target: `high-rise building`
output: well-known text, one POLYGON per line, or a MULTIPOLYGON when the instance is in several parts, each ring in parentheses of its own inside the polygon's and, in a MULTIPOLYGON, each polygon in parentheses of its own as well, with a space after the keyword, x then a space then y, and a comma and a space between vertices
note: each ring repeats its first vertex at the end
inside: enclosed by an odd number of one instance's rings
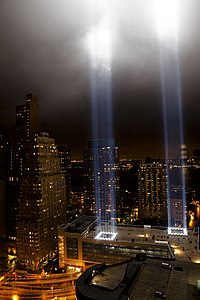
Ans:
POLYGON ((149 159, 145 162, 140 164, 139 173, 139 216, 141 220, 150 220, 155 222, 159 224, 163 223, 167 223, 167 182, 166 167, 165 163, 158 159, 149 159))
POLYGON ((187 196, 189 205, 189 195, 196 192, 191 190, 195 188, 194 184, 190 186, 189 177, 192 177, 196 170, 192 170, 182 161, 178 164, 171 165, 168 171, 168 179, 169 183, 168 190, 168 226, 171 234, 186 234, 187 224, 186 218, 187 204, 187 196))
POLYGON ((123 222, 130 223, 137 220, 138 204, 138 172, 139 164, 140 162, 136 160, 128 160, 122 159, 119 163, 119 172, 120 192, 120 196, 117 203, 117 215, 118 221, 123 222))
POLYGON ((6 154, 7 143, 5 137, 2 135, 0 135, 0 239, 6 236, 6 180, 7 168, 6 161, 7 163, 6 154))
POLYGON ((16 124, 12 132, 8 146, 9 146, 7 184, 7 235, 10 241, 16 241, 17 253, 18 261, 33 268, 37 268, 44 257, 52 254, 57 247, 57 227, 66 221, 66 189, 64 169, 61 168, 61 161, 55 141, 46 133, 39 134, 39 109, 37 101, 37 97, 31 94, 27 94, 25 104, 16 107, 16 124))
POLYGON ((187 146, 185 144, 181 144, 179 150, 178 161, 179 165, 185 165, 187 161, 188 157, 187 152, 187 146))
POLYGON ((67 145, 63 145, 59 144, 58 147, 58 154, 60 158, 61 168, 61 173, 64 174, 65 178, 66 186, 66 194, 67 202, 70 203, 71 195, 71 152, 68 146, 67 145))
POLYGON ((7 183, 7 191, 8 189, 7 198, 7 236, 12 239, 16 239, 16 226, 18 210, 18 206, 20 197, 20 186, 23 174, 24 174, 24 162, 29 158, 30 154, 29 152, 30 144, 33 134, 39 132, 39 108, 37 102, 37 97, 32 94, 27 94, 26 97, 25 104, 16 106, 16 124, 12 131, 9 146, 8 166, 7 183))
POLYGON ((188 174, 189 165, 187 165, 188 158, 187 155, 187 145, 181 144, 179 149, 179 153, 175 161, 166 160, 167 170, 168 192, 168 234, 173 235, 187 235, 187 218, 186 214, 187 208, 187 194, 189 191, 189 187, 187 178, 188 174))
POLYGON ((20 186, 20 193, 18 209, 17 232, 17 257, 20 262, 33 268, 38 268, 40 262, 47 256, 53 254, 53 252, 57 247, 57 227, 66 221, 66 192, 65 177, 63 173, 61 173, 61 165, 57 147, 54 139, 50 138, 48 134, 43 133, 39 135, 37 133, 30 144, 28 158, 25 158, 24 165, 24 170, 20 186))
POLYGON ((92 214, 96 213, 100 218, 103 221, 112 219, 115 215, 116 206, 115 208, 116 198, 119 192, 119 157, 118 148, 116 145, 114 140, 90 140, 88 144, 88 149, 84 151, 84 166, 85 188, 85 207, 86 213, 92 214))
POLYGON ((35 95, 31 94, 27 94, 25 104, 16 106, 16 133, 18 146, 21 150, 21 144, 26 144, 30 141, 33 134, 39 131, 39 107, 37 102, 37 98, 35 95))
POLYGON ((84 207, 84 198, 83 179, 83 161, 81 160, 73 160, 71 163, 70 176, 71 174, 71 192, 70 205, 68 205, 67 210, 67 221, 70 222, 79 216, 83 214, 85 208, 84 207))

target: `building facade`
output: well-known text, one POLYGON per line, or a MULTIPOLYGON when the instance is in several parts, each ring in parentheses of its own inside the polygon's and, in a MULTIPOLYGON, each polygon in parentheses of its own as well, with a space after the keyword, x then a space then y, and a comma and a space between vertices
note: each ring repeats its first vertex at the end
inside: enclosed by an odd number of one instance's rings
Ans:
POLYGON ((58 229, 59 264, 60 268, 69 265, 85 268, 92 264, 105 262, 111 264, 135 257, 138 253, 142 253, 150 257, 157 257, 165 259, 175 259, 167 240, 163 243, 156 243, 152 242, 148 243, 133 241, 132 236, 138 233, 138 228, 134 228, 133 226, 117 226, 117 234, 113 240, 109 239, 105 234, 103 239, 99 239, 96 234, 101 230, 100 220, 92 216, 82 216, 71 223, 67 225, 63 224, 58 229))
POLYGON ((6 215, 7 223, 7 234, 8 238, 12 240, 16 240, 16 225, 18 217, 18 207, 20 196, 20 185, 24 174, 25 160, 28 160, 30 153, 30 145, 33 134, 39 132, 39 107, 37 101, 37 97, 32 94, 27 94, 26 97, 25 104, 16 106, 16 124, 13 128, 10 136, 9 145, 8 165, 7 184, 6 182, 7 190, 7 217, 6 215))
POLYGON ((68 146, 64 144, 59 144, 58 147, 58 154, 60 159, 61 169, 61 173, 64 174, 65 178, 66 186, 66 195, 67 203, 70 204, 71 202, 71 189, 72 191, 71 182, 71 152, 68 146))
POLYGON ((29 158, 25 160, 24 167, 24 171, 21 182, 18 212, 17 229, 17 255, 19 262, 37 269, 40 263, 49 255, 53 255, 53 251, 57 249, 57 229, 66 219, 66 190, 65 177, 63 173, 61 173, 61 165, 57 147, 54 139, 49 138, 48 134, 44 133, 39 135, 35 135, 33 140, 30 144, 29 154, 29 158))
POLYGON ((160 224, 164 222, 166 226, 167 220, 167 179, 166 168, 165 163, 157 159, 150 159, 140 164, 139 173, 139 216, 140 220, 151 221, 156 222, 154 223, 160 224))
POLYGON ((34 269, 39 267, 41 261, 54 252, 57 247, 57 229, 66 219, 66 187, 64 170, 61 167, 61 159, 58 154, 58 150, 54 139, 50 138, 47 133, 39 133, 39 108, 36 95, 31 94, 26 94, 25 104, 16 106, 16 123, 12 130, 6 149, 7 157, 6 192, 6 220, 7 238, 15 244, 17 258, 19 262, 34 269))
POLYGON ((7 165, 7 140, 5 136, 1 135, 0 136, 0 239, 6 237, 6 182, 8 166, 7 165))
POLYGON ((91 140, 88 145, 88 149, 84 151, 84 158, 83 156, 84 163, 85 195, 85 203, 86 213, 91 214, 95 214, 102 220, 109 220, 115 218, 116 208, 116 199, 119 193, 119 157, 118 148, 116 145, 114 140, 91 140))

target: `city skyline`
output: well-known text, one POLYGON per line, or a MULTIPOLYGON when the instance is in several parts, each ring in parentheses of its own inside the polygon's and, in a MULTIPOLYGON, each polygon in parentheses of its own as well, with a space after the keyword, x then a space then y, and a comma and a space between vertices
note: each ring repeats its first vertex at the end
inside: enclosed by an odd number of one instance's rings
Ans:
MULTIPOLYGON (((24 95, 31 91, 38 96, 38 102, 41 107, 40 111, 41 129, 50 132, 50 136, 55 138, 57 144, 66 142, 72 150, 72 158, 81 158, 83 149, 87 148, 87 142, 92 136, 89 58, 87 43, 87 35, 103 16, 103 8, 100 3, 96 2, 93 21, 91 17, 90 1, 60 1, 56 2, 50 1, 38 1, 30 2, 19 0, 16 4, 11 1, 1 2, 0 17, 1 28, 0 35, 2 41, 0 61, 1 68, 0 133, 8 131, 15 122, 15 107, 24 100, 24 95)), ((135 1, 128 1, 126 6, 118 1, 109 1, 112 11, 110 23, 112 38, 112 82, 114 133, 114 138, 119 141, 120 157, 141 158, 148 155, 164 157, 164 146, 163 111, 162 107, 159 59, 160 46, 158 41, 154 6, 143 0, 139 4, 135 1)), ((199 75, 199 55, 200 41, 197 31, 199 24, 199 1, 177 1, 178 13, 179 36, 178 40, 183 102, 184 140, 190 150, 200 147, 200 141, 196 133, 199 129, 198 115, 200 110, 200 104, 198 103, 199 91, 197 79, 199 75)), ((171 51, 171 44, 167 42, 162 46, 164 50, 171 51)))

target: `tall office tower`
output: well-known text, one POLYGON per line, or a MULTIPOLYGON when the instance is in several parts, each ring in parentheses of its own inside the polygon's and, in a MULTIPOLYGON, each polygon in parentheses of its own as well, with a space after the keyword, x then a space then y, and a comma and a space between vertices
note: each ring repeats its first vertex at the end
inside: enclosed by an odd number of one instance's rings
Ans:
POLYGON ((85 205, 84 198, 84 193, 83 176, 84 178, 83 169, 83 160, 73 160, 71 164, 71 180, 72 184, 71 195, 71 205, 68 209, 68 215, 72 221, 74 218, 75 217, 82 215, 85 210, 84 203, 85 205))
POLYGON ((103 221, 107 220, 108 221, 115 217, 116 208, 115 205, 116 198, 119 192, 119 159, 118 148, 116 145, 114 140, 91 140, 88 144, 88 149, 84 153, 84 164, 85 186, 85 206, 86 212, 92 214, 96 213, 97 216, 103 221))
MULTIPOLYGON (((6 154, 7 142, 5 136, 1 135, 0 136, 0 239, 6 237, 6 184, 7 164, 7 159, 6 154)), ((1 255, 1 250, 0 253, 1 255)))
POLYGON ((167 183, 166 168, 165 163, 157 159, 147 159, 149 160, 141 164, 139 170, 139 215, 141 220, 148 220, 159 224, 163 223, 167 224, 167 183))
POLYGON ((187 235, 187 218, 186 214, 187 208, 187 194, 189 185, 187 189, 188 182, 186 181, 188 176, 187 159, 187 148, 185 144, 181 144, 179 149, 179 153, 176 160, 172 163, 170 163, 170 160, 166 160, 167 166, 168 188, 168 234, 173 235, 187 235))
POLYGON ((61 168, 61 173, 64 174, 65 178, 66 186, 66 195, 67 203, 69 204, 71 201, 71 152, 68 146, 66 145, 58 145, 58 154, 60 158, 61 168))
POLYGON ((119 200, 117 204, 117 216, 118 218, 122 218, 126 222, 131 222, 137 220, 138 206, 138 173, 139 163, 141 162, 134 160, 130 160, 121 159, 119 165, 119 173, 120 191, 120 195, 119 200))
POLYGON ((176 234, 180 233, 184 233, 183 229, 185 228, 184 224, 185 222, 187 228, 186 220, 184 223, 184 220, 186 216, 187 204, 187 199, 190 204, 190 197, 193 189, 195 189, 195 172, 199 170, 186 167, 188 166, 183 167, 184 161, 182 165, 181 161, 180 164, 171 165, 168 171, 168 175, 170 179, 170 184, 168 190, 170 200, 169 202, 168 211, 170 214, 170 219, 171 235, 174 231, 176 234), (180 231, 181 229, 182 227, 182 231, 180 231), (192 183, 191 181, 192 178, 192 183))
POLYGON ((181 166, 186 164, 187 162, 188 157, 187 154, 187 146, 185 144, 181 144, 180 146, 178 158, 178 162, 181 166))
POLYGON ((28 159, 30 155, 30 143, 34 133, 37 133, 39 129, 39 108, 37 102, 37 97, 32 94, 27 94, 26 97, 25 104, 16 107, 16 124, 12 131, 10 143, 9 160, 9 170, 7 178, 7 185, 8 189, 7 200, 7 236, 11 239, 16 239, 16 226, 18 207, 19 200, 20 194, 20 185, 22 177, 24 173, 24 165, 25 159, 28 159))
POLYGON ((61 165, 57 147, 55 144, 55 140, 49 137, 46 133, 39 134, 41 135, 36 134, 33 140, 30 144, 29 151, 29 157, 25 158, 24 167, 20 188, 20 192, 18 212, 17 229, 17 256, 19 261, 24 264, 37 269, 40 263, 46 256, 51 255, 57 246, 57 227, 66 221, 66 192, 65 177, 63 173, 61 173, 61 165))
POLYGON ((18 105, 16 108, 16 133, 19 149, 21 145, 20 142, 26 144, 29 142, 34 133, 38 132, 39 128, 39 107, 37 103, 37 98, 35 95, 31 94, 27 94, 26 97, 26 101, 24 105, 18 105))

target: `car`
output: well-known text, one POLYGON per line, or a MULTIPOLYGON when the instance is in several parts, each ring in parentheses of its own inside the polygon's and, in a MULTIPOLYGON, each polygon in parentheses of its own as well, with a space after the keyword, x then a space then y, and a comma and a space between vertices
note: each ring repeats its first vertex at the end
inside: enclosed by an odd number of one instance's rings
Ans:
POLYGON ((163 262, 161 263, 161 267, 167 269, 171 270, 172 268, 172 267, 169 263, 163 262))
POLYGON ((155 297, 162 298, 162 299, 166 299, 166 296, 163 292, 159 291, 155 291, 155 294, 154 292, 155 297))

